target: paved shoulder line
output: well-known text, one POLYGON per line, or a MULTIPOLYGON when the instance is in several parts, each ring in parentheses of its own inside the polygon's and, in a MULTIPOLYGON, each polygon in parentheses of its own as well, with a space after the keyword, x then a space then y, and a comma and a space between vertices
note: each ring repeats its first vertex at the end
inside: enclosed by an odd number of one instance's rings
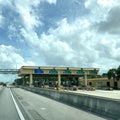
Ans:
POLYGON ((15 100, 11 91, 10 89, 10 93, 11 95, 15 106, 19 116, 21 120, 25 120, 25 119, 17 104, 15 100))

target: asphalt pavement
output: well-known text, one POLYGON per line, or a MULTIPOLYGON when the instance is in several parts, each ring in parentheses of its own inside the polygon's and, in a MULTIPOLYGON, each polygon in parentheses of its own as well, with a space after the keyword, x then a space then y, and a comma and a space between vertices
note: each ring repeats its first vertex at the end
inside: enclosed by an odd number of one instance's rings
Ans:
POLYGON ((56 101, 31 92, 18 88, 12 88, 12 90, 14 94, 17 98, 20 103, 31 120, 106 120, 106 118, 104 118, 95 114, 78 109, 67 105, 56 101))
POLYGON ((10 93, 10 89, 5 87, 0 87, 0 120, 20 120, 18 113, 16 110, 15 106, 13 102, 13 100, 10 93))

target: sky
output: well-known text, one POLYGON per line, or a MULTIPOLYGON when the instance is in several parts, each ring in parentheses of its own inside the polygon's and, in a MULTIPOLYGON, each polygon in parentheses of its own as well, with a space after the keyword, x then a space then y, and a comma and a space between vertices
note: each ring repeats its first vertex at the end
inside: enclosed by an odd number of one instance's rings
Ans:
MULTIPOLYGON (((111 68, 117 68, 120 64, 120 17, 120 0, 23 0, 0 0, 0 69, 7 68, 18 69, 22 66, 67 66, 67 67, 100 68, 100 73, 106 72, 111 68)), ((0 81, 9 81, 15 78, 15 76, 9 75, 0 75, 0 81)))

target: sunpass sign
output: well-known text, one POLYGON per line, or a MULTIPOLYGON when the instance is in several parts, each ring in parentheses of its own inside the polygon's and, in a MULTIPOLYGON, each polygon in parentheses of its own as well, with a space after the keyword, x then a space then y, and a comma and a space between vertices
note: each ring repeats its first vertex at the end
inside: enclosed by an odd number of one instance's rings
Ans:
POLYGON ((40 69, 34 69, 34 74, 44 74, 44 70, 40 69))

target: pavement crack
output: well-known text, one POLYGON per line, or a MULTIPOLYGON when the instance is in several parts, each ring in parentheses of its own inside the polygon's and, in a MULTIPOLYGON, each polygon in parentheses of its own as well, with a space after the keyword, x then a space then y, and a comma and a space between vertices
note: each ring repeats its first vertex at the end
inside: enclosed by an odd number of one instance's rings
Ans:
POLYGON ((45 120, 37 111, 33 110, 28 110, 28 111, 33 118, 35 120, 45 120))
POLYGON ((21 101, 21 103, 25 106, 29 106, 29 103, 25 102, 26 101, 21 101))

